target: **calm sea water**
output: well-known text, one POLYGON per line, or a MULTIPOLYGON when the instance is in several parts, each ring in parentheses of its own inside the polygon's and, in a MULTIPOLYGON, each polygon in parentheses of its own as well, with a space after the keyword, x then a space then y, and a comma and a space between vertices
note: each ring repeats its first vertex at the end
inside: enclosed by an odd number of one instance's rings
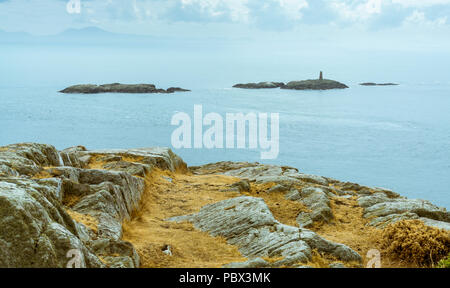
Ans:
MULTIPOLYGON (((253 50, 244 55, 237 55, 242 50, 210 52, 211 49, 192 48, 190 52, 166 51, 127 48, 123 49, 43 46, 37 47, 2 45, 0 49, 0 145, 22 142, 36 142, 53 144, 59 149, 81 144, 90 149, 171 146, 171 133, 176 128, 170 125, 172 114, 181 111, 192 115, 195 103, 203 105, 204 113, 215 112, 224 116, 228 112, 276 112, 280 114, 280 153, 278 159, 264 162, 297 167, 300 171, 368 185, 389 188, 411 198, 427 199, 437 204, 450 208, 450 83, 442 81, 448 73, 448 58, 443 55, 374 54, 375 58, 343 51, 341 56, 323 54, 315 56, 314 51, 285 55, 279 50, 267 51, 258 56, 253 50), (93 95, 63 95, 56 91, 77 83, 112 83, 153 83, 160 87, 179 86, 192 89, 191 93, 142 95, 109 94, 93 95), (284 81, 314 77, 317 67, 324 70, 326 77, 339 80, 349 85, 350 89, 335 91, 242 90, 227 88, 236 83, 267 80, 284 81), (363 87, 356 84, 364 81, 401 82, 399 87, 363 87), (441 71, 441 82, 436 82, 434 71, 441 71)), ((261 162, 259 150, 205 150, 184 149, 176 151, 190 166, 225 160, 261 162)))
MULTIPOLYGON (((196 89, 189 93, 162 95, 136 95, 114 94, 88 95, 65 95, 55 92, 64 87, 0 87, 0 145, 21 142, 51 143, 60 149, 81 144, 91 149, 161 146, 171 146, 170 137, 175 127, 170 125, 172 115, 179 111, 193 115, 193 104, 202 104, 204 113, 216 112, 224 116, 228 112, 280 112, 280 152, 278 160, 264 162, 297 167, 303 172, 327 176, 342 180, 393 189, 409 197, 427 199, 450 208, 450 143, 449 86, 424 85, 420 86, 406 85, 395 87, 362 87, 354 85, 349 89, 341 91, 311 92, 278 90, 196 89)), ((191 165, 195 165, 225 160, 261 162, 259 152, 255 150, 206 150, 183 149, 174 151, 191 165)))

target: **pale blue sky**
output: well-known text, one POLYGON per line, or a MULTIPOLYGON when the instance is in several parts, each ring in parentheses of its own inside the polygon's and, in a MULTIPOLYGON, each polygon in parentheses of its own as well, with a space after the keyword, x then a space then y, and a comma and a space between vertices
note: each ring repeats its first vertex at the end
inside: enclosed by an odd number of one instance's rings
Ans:
MULTIPOLYGON (((107 31, 124 34, 134 34, 183 39, 198 40, 212 51, 223 44, 239 47, 239 51, 247 50, 249 56, 257 52, 262 55, 272 55, 278 51, 283 51, 283 57, 298 57, 298 50, 304 53, 323 51, 339 60, 344 55, 349 57, 354 53, 365 53, 360 57, 371 58, 373 51, 391 53, 391 58, 398 57, 396 53, 411 52, 428 53, 448 62, 450 47, 450 0, 241 0, 79 0, 81 4, 81 13, 67 13, 67 2, 76 0, 0 0, 0 30, 11 32, 25 32, 36 35, 47 35, 56 34, 71 28, 97 27, 107 31)), ((411 55, 406 62, 413 60, 411 55)))
POLYGON ((400 29, 412 33, 418 29, 431 31, 448 30, 450 26, 450 0, 264 0, 95 0, 81 0, 81 14, 69 14, 66 10, 66 5, 69 0, 0 0, 0 29, 8 31, 23 31, 35 34, 53 34, 69 28, 78 28, 88 26, 97 26, 109 31, 139 34, 171 34, 180 35, 201 33, 211 35, 225 31, 238 31, 242 33, 268 31, 298 32, 319 27, 323 29, 351 29, 369 31, 400 29))

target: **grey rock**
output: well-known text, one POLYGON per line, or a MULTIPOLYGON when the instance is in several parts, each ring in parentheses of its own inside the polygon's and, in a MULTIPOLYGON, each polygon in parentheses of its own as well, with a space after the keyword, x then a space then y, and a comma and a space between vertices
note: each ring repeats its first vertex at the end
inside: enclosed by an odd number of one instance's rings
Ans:
POLYGON ((251 188, 249 181, 245 180, 241 180, 241 181, 234 183, 230 186, 233 189, 237 191, 242 193, 243 192, 250 192, 251 188))
POLYGON ((159 168, 163 170, 178 171, 187 171, 187 166, 185 162, 168 148, 163 148, 157 147, 155 148, 124 149, 99 150, 85 151, 81 151, 75 152, 78 157, 88 156, 116 156, 139 159, 139 163, 145 164, 154 167, 159 168))
POLYGON ((360 261, 361 257, 347 246, 329 241, 322 238, 315 233, 311 231, 282 224, 275 220, 263 199, 248 197, 238 197, 203 207, 197 214, 171 218, 171 221, 191 221, 197 229, 208 232, 214 236, 222 236, 226 238, 229 244, 238 246, 241 253, 245 256, 250 258, 255 257, 283 257, 289 265, 295 264, 292 262, 307 262, 311 257, 311 249, 316 249, 332 255, 344 261, 356 260, 360 261))
POLYGON ((107 264, 108 268, 118 268, 122 269, 135 268, 139 268, 135 266, 133 261, 130 257, 122 256, 106 256, 102 258, 107 264))
POLYGON ((440 229, 444 229, 445 230, 450 231, 450 223, 441 221, 434 220, 427 218, 422 217, 418 219, 425 223, 425 225, 433 227, 440 229))
POLYGON ((287 200, 296 201, 300 200, 302 197, 300 193, 297 189, 293 189, 289 191, 285 196, 285 197, 287 200))
POLYGON ((0 244, 3 248, 1 253, 7 257, 0 260, 0 267, 66 267, 69 260, 66 256, 69 250, 75 249, 81 252, 80 266, 85 267, 103 267, 98 258, 87 249, 81 240, 75 223, 65 211, 53 190, 54 186, 46 187, 44 183, 38 183, 32 180, 20 178, 0 178, 0 227, 0 244))
POLYGON ((282 184, 289 187, 296 184, 299 185, 306 183, 310 183, 328 186, 328 181, 324 177, 299 173, 296 169, 289 167, 283 167, 271 165, 256 164, 249 166, 245 166, 241 168, 227 170, 222 174, 248 180, 249 181, 259 183, 272 183, 282 184))
POLYGON ((224 173, 228 171, 241 169, 242 168, 254 167, 260 165, 259 163, 237 162, 225 161, 221 161, 223 162, 212 163, 200 166, 190 166, 189 169, 192 173, 197 175, 201 174, 202 175, 206 175, 224 173))
POLYGON ((108 262, 108 266, 112 267, 123 268, 139 268, 140 264, 140 258, 136 251, 131 243, 119 240, 107 239, 93 240, 89 245, 94 252, 98 255, 102 256, 108 262))
POLYGON ((146 164, 128 162, 126 161, 117 161, 119 162, 114 162, 106 164, 102 167, 109 170, 118 171, 122 171, 135 176, 145 177, 147 173, 151 172, 151 166, 146 164))
POLYGON ((398 221, 407 220, 419 219, 419 217, 417 214, 409 212, 404 212, 406 213, 398 214, 392 214, 385 216, 381 217, 377 217, 373 219, 369 222, 369 225, 379 228, 383 229, 389 225, 398 222, 398 221))
POLYGON ((267 192, 268 193, 269 193, 286 192, 290 190, 290 188, 284 185, 280 184, 276 185, 270 188, 267 192))
POLYGON ((310 213, 302 212, 297 216, 296 221, 298 223, 299 227, 304 228, 311 227, 314 223, 314 219, 313 221, 312 216, 310 213))
POLYGON ((307 183, 317 184, 325 186, 329 186, 327 185, 329 184, 326 178, 319 176, 306 174, 300 173, 288 173, 283 175, 287 176, 292 177, 307 183))
POLYGON ((375 194, 368 196, 359 197, 358 199, 358 203, 360 207, 366 208, 374 205, 377 204, 385 202, 390 202, 391 200, 386 194, 382 193, 375 193, 375 194))
POLYGON ((20 144, 15 144, 1 147, 0 154, 0 173, 6 176, 15 176, 22 175, 33 176, 41 171, 42 167, 57 166, 61 166, 59 154, 56 149, 50 145, 31 143, 22 143, 20 144))
POLYGON ((407 212, 415 213, 419 216, 439 221, 450 222, 450 212, 446 211, 445 208, 440 208, 434 205, 427 201, 414 199, 395 199, 389 202, 385 202, 376 204, 365 209, 364 214, 365 218, 374 217, 381 217, 393 214, 401 214, 407 212))
POLYGON ((315 187, 306 187, 301 190, 300 194, 301 200, 296 201, 300 201, 308 207, 312 212, 309 213, 303 212, 299 214, 296 220, 300 227, 307 227, 311 226, 315 222, 322 222, 329 223, 334 217, 334 216, 330 207, 330 201, 328 197, 326 192, 321 188, 315 187))
POLYGON ((267 268, 271 266, 270 263, 269 263, 263 259, 258 257, 259 258, 254 258, 244 262, 236 263, 232 263, 224 265, 223 268, 243 269, 244 268, 267 268))

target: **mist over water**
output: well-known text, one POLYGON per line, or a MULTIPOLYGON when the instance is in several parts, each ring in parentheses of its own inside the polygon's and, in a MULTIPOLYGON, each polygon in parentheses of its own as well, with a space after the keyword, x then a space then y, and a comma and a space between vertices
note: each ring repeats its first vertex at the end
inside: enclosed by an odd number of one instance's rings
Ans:
MULTIPOLYGON (((332 55, 310 49, 295 54, 295 48, 286 52, 263 47, 257 52, 249 47, 240 50, 238 45, 207 47, 194 43, 183 48, 157 49, 151 46, 138 48, 124 47, 49 46, 0 45, 0 145, 22 142, 35 142, 52 144, 61 149, 76 145, 84 145, 89 149, 170 146, 171 134, 176 127, 170 125, 172 115, 179 111, 193 115, 194 104, 202 104, 204 113, 215 112, 223 116, 227 113, 267 112, 280 114, 280 153, 278 159, 264 162, 297 167, 300 171, 368 185, 389 188, 411 198, 429 199, 436 204, 450 208, 449 188, 450 184, 450 83, 446 80, 449 60, 441 55, 415 52, 403 53, 346 53, 337 51, 332 55), (135 95, 124 94, 66 95, 56 92, 68 86, 83 83, 113 83, 152 83, 161 88, 176 86, 192 89, 190 93, 135 95), (319 70, 324 70, 326 78, 337 80, 349 85, 350 89, 335 91, 244 90, 230 88, 233 84, 260 81, 288 81, 318 77, 319 70), (362 87, 357 83, 368 82, 398 82, 401 86, 385 87, 362 87)), ((219 161, 261 161, 258 150, 231 150, 181 149, 176 151, 190 166, 219 161)))

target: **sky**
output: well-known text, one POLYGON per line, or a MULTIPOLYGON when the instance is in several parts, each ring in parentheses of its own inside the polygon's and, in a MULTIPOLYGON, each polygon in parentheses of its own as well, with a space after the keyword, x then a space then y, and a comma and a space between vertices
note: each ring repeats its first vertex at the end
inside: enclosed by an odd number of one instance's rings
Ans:
MULTIPOLYGON (((170 62, 175 67, 204 67, 205 72, 220 64, 224 75, 234 75, 238 65, 249 75, 249 80, 268 79, 291 79, 298 69, 316 72, 319 68, 328 71, 327 76, 342 79, 392 79, 416 81, 447 81, 448 69, 450 62, 450 0, 127 0, 0 0, 0 50, 10 34, 1 32, 25 32, 36 36, 55 35, 71 29, 83 29, 87 33, 94 31, 92 27, 111 32, 109 41, 92 33, 88 42, 82 38, 73 38, 72 34, 65 32, 72 41, 65 41, 65 47, 52 44, 53 49, 74 49, 96 39, 103 45, 99 52, 104 58, 107 50, 112 55, 131 55, 127 49, 123 52, 112 51, 117 41, 138 53, 138 49, 155 52, 163 70, 170 62), (141 40, 131 41, 127 34, 135 34, 140 39, 146 36, 146 42, 141 40), (68 5, 78 2, 81 10, 72 9, 77 5, 68 5), (248 72, 244 67, 253 67, 248 72)), ((31 55, 40 48, 40 54, 49 53, 49 62, 63 51, 49 51, 46 46, 28 45, 31 55)), ((12 60, 11 52, 17 50, 17 60, 24 59, 17 47, 3 47, 9 54, 5 61, 12 60)), ((95 55, 89 51, 79 55, 95 55)), ((311 77, 306 75, 297 77, 311 77)))
POLYGON ((102 0, 0 0, 0 29, 5 31, 24 32, 38 35, 55 34, 67 29, 91 26, 99 27, 108 31, 132 34, 194 35, 199 34, 211 36, 218 33, 244 35, 264 32, 291 33, 321 29, 324 31, 332 29, 363 31, 367 33, 375 33, 380 31, 399 30, 411 33, 419 31, 448 31, 450 27, 450 0, 263 0, 102 0), (80 11, 67 11, 67 2, 78 2, 82 5, 80 11))

